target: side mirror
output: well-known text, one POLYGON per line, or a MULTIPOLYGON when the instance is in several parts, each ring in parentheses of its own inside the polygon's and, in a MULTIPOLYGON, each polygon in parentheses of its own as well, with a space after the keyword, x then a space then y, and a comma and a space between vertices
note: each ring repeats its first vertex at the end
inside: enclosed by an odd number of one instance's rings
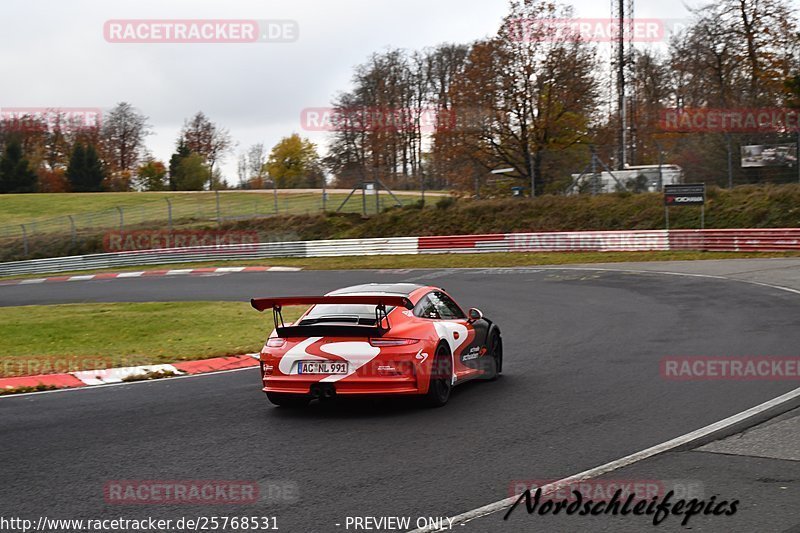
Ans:
POLYGON ((469 322, 474 322, 483 318, 483 314, 479 309, 475 308, 470 308, 468 312, 468 316, 469 322))

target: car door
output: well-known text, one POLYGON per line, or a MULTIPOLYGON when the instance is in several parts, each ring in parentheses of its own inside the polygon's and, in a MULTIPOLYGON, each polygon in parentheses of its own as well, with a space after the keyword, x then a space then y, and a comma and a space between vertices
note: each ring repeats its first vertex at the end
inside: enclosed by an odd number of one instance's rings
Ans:
POLYGON ((486 351, 485 347, 488 330, 488 324, 482 320, 470 322, 462 309, 443 291, 432 291, 429 295, 431 301, 436 308, 442 322, 447 325, 448 333, 454 337, 453 350, 455 371, 457 378, 467 377, 478 372, 481 367, 482 362, 480 358, 486 351))

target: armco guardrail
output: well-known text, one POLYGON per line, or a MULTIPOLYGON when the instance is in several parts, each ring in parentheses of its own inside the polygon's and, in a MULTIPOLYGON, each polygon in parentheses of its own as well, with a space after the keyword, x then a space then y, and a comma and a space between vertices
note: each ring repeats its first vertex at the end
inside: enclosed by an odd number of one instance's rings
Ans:
POLYGON ((653 231, 598 231, 576 232, 553 232, 450 236, 419 237, 419 253, 448 253, 461 252, 465 253, 486 252, 576 251, 627 251, 668 250, 668 235, 666 230, 655 230, 653 231))
POLYGON ((677 250, 735 251, 795 251, 800 250, 800 229, 725 229, 721 230, 669 230, 669 249, 677 250))
POLYGON ((263 259, 283 257, 318 257, 372 255, 505 252, 600 251, 655 251, 678 250, 741 251, 800 251, 800 229, 732 229, 728 230, 679 230, 552 232, 441 236, 401 237, 280 242, 147 250, 40 259, 4 263, 0 263, 0 276, 47 273, 117 267, 217 260, 246 259, 263 259))

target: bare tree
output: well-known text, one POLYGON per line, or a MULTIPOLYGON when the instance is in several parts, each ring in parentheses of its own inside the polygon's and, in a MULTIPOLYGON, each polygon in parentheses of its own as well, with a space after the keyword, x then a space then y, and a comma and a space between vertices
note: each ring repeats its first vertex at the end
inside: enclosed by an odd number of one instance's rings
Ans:
POLYGON ((214 166, 223 160, 233 147, 232 139, 228 130, 218 126, 207 118, 203 112, 198 112, 192 118, 185 121, 180 137, 191 152, 197 153, 203 157, 208 165, 211 177, 209 181, 209 190, 213 189, 214 166))
POLYGON ((102 147, 107 163, 111 168, 112 173, 126 172, 130 173, 135 170, 145 148, 145 137, 151 133, 148 118, 127 102, 121 102, 103 118, 101 130, 102 147))
POLYGON ((267 162, 268 153, 263 143, 257 143, 250 146, 247 153, 247 161, 249 174, 251 178, 257 179, 261 187, 263 187, 263 182, 266 177, 266 171, 265 166, 267 162))

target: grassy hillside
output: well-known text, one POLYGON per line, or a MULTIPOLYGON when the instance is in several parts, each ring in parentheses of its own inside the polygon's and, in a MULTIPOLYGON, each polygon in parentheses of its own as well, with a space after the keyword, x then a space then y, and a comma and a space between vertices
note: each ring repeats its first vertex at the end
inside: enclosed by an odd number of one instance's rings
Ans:
MULTIPOLYGON (((419 235, 469 234, 538 231, 664 229, 664 208, 661 194, 621 194, 591 196, 544 196, 532 200, 508 198, 479 200, 444 197, 432 199, 424 207, 418 202, 399 208, 388 208, 379 213, 364 217, 358 213, 318 213, 266 216, 244 216, 218 225, 214 222, 192 219, 176 221, 175 227, 257 231, 261 240, 302 240, 419 235)), ((800 227, 800 184, 764 187, 746 186, 732 190, 710 188, 706 208, 706 228, 723 228, 800 227)), ((43 257, 101 252, 104 230, 87 229, 80 232, 74 244, 69 235, 54 233, 29 236, 29 257, 43 257)), ((670 209, 670 227, 675 228, 700 228, 700 208, 683 206, 670 209)), ((0 248, 0 262, 25 258, 17 239, 0 248)), ((153 220, 125 227, 131 229, 166 229, 164 220, 153 220)))
MULTIPOLYGON (((242 221, 227 226, 233 228, 258 230, 265 235, 290 230, 300 239, 376 237, 387 236, 467 234, 539 231, 623 230, 664 229, 663 195, 657 194, 611 194, 592 196, 545 196, 534 199, 505 199, 473 200, 440 199, 424 209, 418 204, 387 210, 379 215, 365 218, 355 215, 328 215, 282 217, 278 219, 242 221)), ((800 184, 764 187, 740 187, 731 191, 713 188, 709 190, 705 218, 706 228, 800 227, 800 184)), ((700 207, 670 207, 670 227, 675 228, 700 228, 700 207)))
MULTIPOLYGON (((112 226, 118 224, 118 206, 124 210, 126 220, 132 223, 166 221, 168 217, 167 198, 172 204, 174 218, 215 219, 217 205, 215 192, 137 192, 101 193, 62 193, 10 194, 0 195, 0 227, 23 224, 34 224, 45 227, 50 219, 73 215, 78 223, 85 220, 87 225, 100 226, 105 222, 112 226)), ((229 218, 258 215, 271 215, 275 213, 275 196, 272 190, 254 191, 220 191, 220 216, 229 218)), ((278 213, 315 213, 322 209, 321 191, 304 190, 290 191, 278 191, 278 213)), ((345 200, 348 191, 336 190, 328 193, 326 208, 334 211, 345 200)), ((362 212, 362 201, 360 195, 354 195, 342 210, 352 212, 362 212)), ((415 201, 420 193, 410 191, 398 193, 398 197, 402 203, 415 201)), ((375 213, 375 196, 367 197, 366 211, 375 213)), ((380 194, 381 208, 393 205, 388 195, 380 194)))

